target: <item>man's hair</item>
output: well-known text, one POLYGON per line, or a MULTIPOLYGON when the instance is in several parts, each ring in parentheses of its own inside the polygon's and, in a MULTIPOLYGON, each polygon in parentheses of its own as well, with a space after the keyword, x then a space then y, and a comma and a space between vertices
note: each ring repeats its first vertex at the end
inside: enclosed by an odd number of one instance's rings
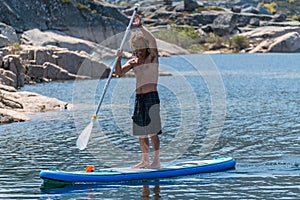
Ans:
POLYGON ((145 37, 143 33, 139 31, 140 32, 133 33, 130 39, 130 46, 132 50, 136 50, 135 49, 134 45, 136 41, 141 39, 142 40, 143 40, 146 46, 146 48, 149 48, 149 42, 145 37))

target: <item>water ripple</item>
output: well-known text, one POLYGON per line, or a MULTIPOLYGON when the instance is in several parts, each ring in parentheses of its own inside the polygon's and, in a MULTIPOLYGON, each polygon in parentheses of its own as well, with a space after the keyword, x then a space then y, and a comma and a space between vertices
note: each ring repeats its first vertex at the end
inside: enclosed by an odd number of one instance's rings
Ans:
MULTIPOLYGON (((131 123, 130 116, 132 112, 134 79, 129 78, 121 82, 112 79, 111 87, 116 91, 121 87, 123 92, 119 94, 110 89, 101 109, 98 121, 94 126, 87 150, 79 151, 75 145, 77 137, 89 122, 99 95, 93 98, 74 100, 85 95, 73 95, 75 84, 78 89, 83 88, 88 92, 93 92, 91 85, 98 85, 97 91, 102 89, 103 81, 87 80, 76 84, 72 82, 63 82, 30 86, 26 86, 23 90, 29 90, 75 103, 73 110, 48 112, 31 115, 31 120, 27 122, 3 125, 0 126, 0 179, 1 183, 0 199, 139 199, 143 197, 167 199, 209 199, 213 198, 232 199, 299 199, 300 153, 300 103, 299 54, 277 55, 269 54, 267 58, 261 55, 218 55, 212 56, 220 70, 226 91, 226 115, 223 127, 210 127, 210 121, 212 112, 211 99, 206 83, 199 73, 181 57, 162 58, 161 62, 177 72, 173 77, 160 77, 161 85, 159 89, 161 100, 163 124, 163 134, 161 138, 162 149, 171 145, 176 136, 189 134, 194 135, 188 148, 180 158, 199 158, 200 150, 207 144, 203 144, 208 133, 223 128, 220 135, 207 157, 226 155, 234 157, 237 162, 236 169, 224 172, 189 176, 144 183, 132 183, 108 185, 73 185, 62 188, 40 188, 42 182, 39 178, 39 170, 53 168, 65 170, 73 170, 84 169, 84 165, 91 164, 97 167, 107 167, 121 163, 125 165, 134 164, 138 161, 126 153, 140 153, 138 139, 131 135, 131 123), (117 148, 123 150, 123 154, 114 157, 110 156, 117 148), (192 87, 192 94, 188 94, 184 85, 192 87), (186 129, 181 130, 183 121, 186 129), (290 60, 299 62, 293 64, 290 60), (186 81, 183 85, 181 81, 186 81)), ((169 148, 170 152, 163 156, 167 159, 171 159, 172 153, 185 144, 181 142, 169 148)))

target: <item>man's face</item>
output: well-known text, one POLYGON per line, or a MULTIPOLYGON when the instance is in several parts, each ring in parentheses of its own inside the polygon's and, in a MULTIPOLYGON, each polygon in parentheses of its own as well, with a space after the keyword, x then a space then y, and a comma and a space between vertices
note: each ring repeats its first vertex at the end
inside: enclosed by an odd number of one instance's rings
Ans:
POLYGON ((147 47, 146 47, 145 43, 142 39, 138 39, 140 40, 135 41, 134 45, 133 45, 135 50, 136 56, 139 58, 145 58, 146 56, 147 47))

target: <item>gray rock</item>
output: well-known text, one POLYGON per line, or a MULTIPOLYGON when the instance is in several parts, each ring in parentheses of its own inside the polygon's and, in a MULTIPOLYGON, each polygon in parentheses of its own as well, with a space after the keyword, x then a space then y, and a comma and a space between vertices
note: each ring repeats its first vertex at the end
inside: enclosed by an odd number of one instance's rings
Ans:
POLYGON ((251 18, 251 21, 250 19, 249 25, 258 27, 260 24, 260 20, 257 18, 251 18))
POLYGON ((0 67, 0 84, 3 84, 8 86, 12 86, 16 88, 17 88, 17 86, 16 75, 12 72, 8 70, 2 69, 0 67))
POLYGON ((16 77, 14 80, 14 84, 12 84, 16 87, 20 87, 24 86, 25 78, 25 69, 21 62, 20 56, 18 55, 8 55, 4 57, 3 56, 3 61, 4 69, 11 71, 16 77))
POLYGON ((21 33, 27 30, 34 29, 36 28, 42 30, 59 30, 71 36, 80 38, 100 43, 100 42, 113 35, 124 30, 129 20, 126 16, 119 11, 116 7, 106 4, 100 1, 91 1, 84 3, 82 0, 82 3, 70 1, 53 0, 49 1, 38 1, 26 0, 18 1, 4 0, 0 2, 0 9, 1 11, 0 20, 6 24, 12 26, 17 32, 21 33))
POLYGON ((29 117, 22 113, 12 110, 0 108, 0 124, 10 123, 17 122, 21 122, 29 120, 29 117))
POLYGON ((0 48, 2 48, 8 45, 9 43, 8 38, 5 36, 1 34, 0 35, 0 48))
POLYGON ((197 24, 204 25, 212 24, 213 22, 218 16, 223 14, 223 12, 212 12, 204 11, 200 13, 191 14, 191 17, 199 23, 197 24))
POLYGON ((68 103, 58 100, 54 98, 45 97, 45 96, 30 92, 17 92, 14 88, 4 85, 0 85, 0 124, 4 123, 8 123, 24 121, 29 120, 28 114, 35 112, 41 112, 58 109, 66 109, 72 107, 68 103))
POLYGON ((281 13, 276 13, 274 16, 272 21, 277 22, 284 22, 286 20, 287 16, 285 14, 281 13))
POLYGON ((199 6, 197 2, 198 1, 190 0, 184 0, 184 10, 187 11, 191 12, 196 10, 199 6))
POLYGON ((256 9, 258 9, 258 14, 269 15, 273 14, 272 13, 271 14, 265 6, 260 6, 256 9))
POLYGON ((237 13, 241 13, 241 9, 242 10, 240 6, 233 6, 231 9, 232 12, 237 13))
POLYGON ((259 12, 260 11, 256 8, 252 6, 242 9, 242 13, 249 13, 258 14, 259 12))
POLYGON ((236 15, 230 14, 224 14, 219 16, 214 20, 212 25, 211 27, 214 33, 221 36, 230 34, 235 28, 236 26, 237 20, 236 15))
POLYGON ((66 70, 52 63, 46 62, 43 65, 43 73, 42 77, 53 80, 64 80, 75 79, 76 77, 76 76, 70 73, 66 70))
POLYGON ((285 52, 289 53, 294 52, 292 53, 299 52, 300 52, 300 34, 297 32, 290 32, 286 34, 275 39, 275 40, 269 47, 268 51, 271 52, 285 52))
POLYGON ((29 64, 27 65, 26 66, 26 75, 32 78, 33 79, 42 79, 44 77, 44 73, 45 69, 44 67, 40 65, 29 64))
POLYGON ((7 42, 10 43, 14 43, 18 42, 18 37, 14 28, 4 23, 0 22, 0 32, 3 37, 4 35, 6 39, 7 37, 7 42))

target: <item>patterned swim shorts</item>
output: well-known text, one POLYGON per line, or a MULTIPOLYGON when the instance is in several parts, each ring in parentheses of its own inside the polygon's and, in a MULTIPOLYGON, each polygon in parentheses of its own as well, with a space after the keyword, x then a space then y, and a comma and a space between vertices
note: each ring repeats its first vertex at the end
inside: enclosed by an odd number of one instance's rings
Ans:
POLYGON ((161 132, 160 106, 160 102, 158 92, 149 92, 151 93, 141 94, 137 94, 135 100, 135 102, 134 113, 132 117, 133 121, 133 135, 138 136, 152 134, 160 134, 161 132))

